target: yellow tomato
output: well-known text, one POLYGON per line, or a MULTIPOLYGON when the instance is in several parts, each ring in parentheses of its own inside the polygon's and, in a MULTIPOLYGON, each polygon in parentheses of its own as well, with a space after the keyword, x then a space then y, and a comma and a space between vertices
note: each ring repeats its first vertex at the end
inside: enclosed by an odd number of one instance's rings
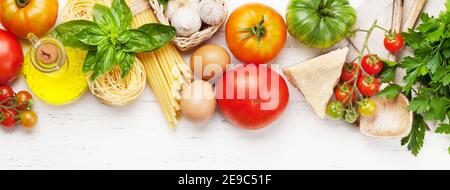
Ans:
POLYGON ((0 20, 3 26, 9 31, 18 37, 23 38, 27 37, 28 33, 32 33, 39 37, 40 37, 48 33, 55 23, 57 18, 58 12, 58 0, 0 0, 0 20))
POLYGON ((287 33, 286 25, 282 16, 272 8, 259 3, 249 3, 238 8, 231 14, 226 26, 226 35, 227 43, 231 52, 240 60, 248 64, 264 64, 270 61, 276 57, 285 45, 287 33))

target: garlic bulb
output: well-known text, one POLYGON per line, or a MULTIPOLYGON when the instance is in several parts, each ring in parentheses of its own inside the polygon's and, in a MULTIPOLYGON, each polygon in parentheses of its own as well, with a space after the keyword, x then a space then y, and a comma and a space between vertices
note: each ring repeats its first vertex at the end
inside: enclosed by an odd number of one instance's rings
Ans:
POLYGON ((167 8, 165 12, 165 16, 170 20, 171 19, 173 14, 180 8, 185 7, 191 7, 196 10, 198 10, 199 6, 199 0, 169 0, 167 6, 167 8))
POLYGON ((199 12, 202 21, 207 24, 210 25, 217 25, 221 23, 225 18, 225 10, 224 6, 218 3, 217 1, 213 0, 204 0, 200 3, 199 12))
POLYGON ((171 25, 176 28, 177 34, 177 36, 186 37, 188 37, 197 32, 201 29, 202 23, 199 13, 194 9, 191 7, 184 7, 177 9, 177 10, 172 16, 171 21, 171 25))

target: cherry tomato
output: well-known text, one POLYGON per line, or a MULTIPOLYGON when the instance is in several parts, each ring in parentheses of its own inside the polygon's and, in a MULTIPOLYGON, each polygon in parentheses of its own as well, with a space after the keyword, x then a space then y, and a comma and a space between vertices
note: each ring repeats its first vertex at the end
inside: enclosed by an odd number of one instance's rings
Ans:
POLYGON ((375 103, 372 99, 366 98, 359 102, 358 103, 358 110, 359 114, 365 117, 369 117, 374 115, 377 111, 377 107, 375 103))
POLYGON ((356 96, 356 95, 352 90, 352 86, 346 83, 340 85, 335 88, 335 97, 337 101, 341 102, 346 106, 350 103, 348 102, 352 102, 355 100, 356 96))
POLYGON ((349 63, 345 64, 342 70, 341 79, 344 82, 352 83, 356 79, 355 75, 358 75, 358 78, 361 74, 361 72, 357 64, 355 63, 349 63))
POLYGON ((362 58, 361 65, 365 72, 370 75, 376 75, 380 73, 382 71, 383 65, 382 61, 376 56, 378 55, 369 54, 371 55, 367 55, 362 58))
POLYGON ((31 94, 29 92, 25 91, 21 91, 16 94, 16 97, 15 102, 17 110, 24 110, 32 106, 33 104, 33 98, 31 94))
POLYGON ((344 118, 346 122, 351 123, 351 124, 356 122, 358 118, 358 113, 353 109, 349 109, 351 110, 347 110, 346 109, 344 118))
POLYGON ((398 33, 388 33, 385 37, 384 41, 384 45, 387 50, 392 53, 398 53, 404 46, 404 40, 402 36, 398 33))
POLYGON ((361 76, 358 81, 357 86, 359 90, 364 96, 368 96, 368 97, 376 95, 379 91, 380 87, 380 83, 378 79, 373 76, 361 76))
POLYGON ((1 111, 0 118, 1 124, 7 128, 11 128, 15 126, 17 124, 18 114, 15 110, 11 109, 2 109, 1 111))
POLYGON ((334 102, 329 103, 327 107, 326 112, 328 116, 334 119, 341 119, 344 115, 345 111, 344 106, 344 104, 338 101, 334 101, 334 102))
POLYGON ((0 85, 0 104, 5 105, 9 105, 12 101, 14 97, 14 92, 12 88, 10 86, 6 85, 2 85, 1 87, 0 85))
POLYGON ((22 126, 26 128, 34 128, 38 120, 37 114, 33 111, 32 110, 28 110, 21 113, 20 117, 21 123, 22 126))

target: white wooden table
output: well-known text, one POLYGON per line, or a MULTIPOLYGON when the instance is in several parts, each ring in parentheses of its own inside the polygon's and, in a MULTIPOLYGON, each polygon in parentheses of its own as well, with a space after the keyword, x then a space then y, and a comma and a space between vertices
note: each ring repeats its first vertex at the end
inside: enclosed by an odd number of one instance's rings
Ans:
MULTIPOLYGON (((358 129, 339 121, 318 119, 297 90, 290 86, 291 98, 288 109, 278 121, 268 128, 254 132, 241 130, 231 125, 218 113, 211 122, 204 126, 197 126, 186 121, 182 121, 176 130, 168 128, 158 103, 148 87, 136 103, 125 107, 115 108, 101 104, 88 92, 79 100, 71 105, 56 107, 37 101, 36 108, 40 119, 38 127, 32 131, 26 131, 20 128, 14 131, 0 130, 0 169, 450 169, 450 161, 447 149, 450 143, 450 138, 428 133, 424 147, 419 157, 412 156, 404 147, 400 147, 400 139, 384 140, 368 138, 359 133, 358 129)), ((305 54, 317 53, 311 50, 305 49, 290 37, 286 47, 275 62, 287 66, 308 58, 305 54)), ((254 0, 270 5, 284 15, 287 0, 254 0)), ((224 33, 220 32, 210 42, 225 46, 224 33)), ((231 10, 244 3, 253 0, 227 0, 231 10)), ((27 89, 23 78, 13 84, 15 90, 27 89)), ((352 5, 359 6, 363 0, 351 0, 352 5)), ((66 0, 60 0, 61 10, 66 0)))

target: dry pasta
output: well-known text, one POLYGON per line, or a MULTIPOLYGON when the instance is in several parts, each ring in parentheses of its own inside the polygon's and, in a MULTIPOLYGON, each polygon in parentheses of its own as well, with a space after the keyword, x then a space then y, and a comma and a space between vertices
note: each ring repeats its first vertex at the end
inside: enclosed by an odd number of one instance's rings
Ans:
MULTIPOLYGON (((111 71, 94 81, 92 81, 88 78, 89 87, 93 95, 103 103, 114 106, 121 106, 126 105, 138 98, 145 88, 146 74, 142 63, 138 61, 133 66, 129 73, 125 78, 121 78, 121 72, 120 68, 116 67, 111 71)), ((111 0, 69 0, 62 14, 62 21, 65 22, 73 20, 82 19, 91 20, 92 16, 91 14, 93 6, 97 3, 107 5, 111 4, 111 0)))
MULTIPOLYGON (((181 97, 181 92, 186 85, 191 82, 193 77, 189 67, 186 64, 183 58, 173 44, 167 44, 166 46, 154 52, 137 54, 138 58, 143 62, 147 75, 147 80, 156 97, 160 102, 164 114, 170 126, 175 127, 178 121, 180 108, 179 101, 181 97)), ((147 0, 126 0, 134 14, 132 27, 136 28, 147 23, 159 23, 156 17, 153 13, 149 3, 147 0)))

